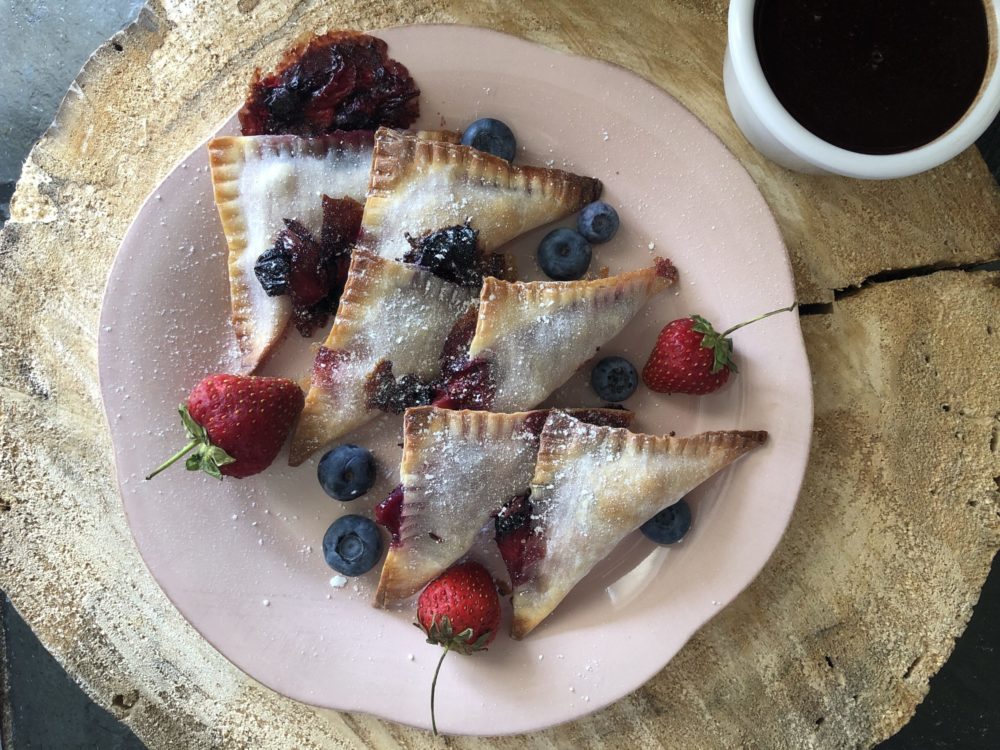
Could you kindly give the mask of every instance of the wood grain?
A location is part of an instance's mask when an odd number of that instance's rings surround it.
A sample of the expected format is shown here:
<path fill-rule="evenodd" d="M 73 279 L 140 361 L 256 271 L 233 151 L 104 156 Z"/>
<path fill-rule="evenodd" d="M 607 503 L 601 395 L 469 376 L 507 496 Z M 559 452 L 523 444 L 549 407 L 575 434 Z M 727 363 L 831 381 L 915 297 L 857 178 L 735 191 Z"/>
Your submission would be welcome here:
<path fill-rule="evenodd" d="M 149 4 L 131 27 L 97 51 L 69 92 L 53 126 L 29 156 L 0 243 L 0 584 L 42 640 L 93 697 L 125 720 L 152 747 L 312 748 L 531 747 L 844 747 L 872 745 L 904 724 L 963 629 L 1000 540 L 997 370 L 1000 328 L 1000 278 L 995 274 L 948 271 L 910 280 L 874 284 L 803 320 L 816 387 L 816 423 L 810 468 L 793 522 L 777 553 L 757 581 L 693 639 L 675 660 L 646 686 L 599 714 L 528 738 L 433 740 L 428 734 L 367 717 L 317 710 L 283 698 L 250 680 L 208 646 L 171 606 L 138 559 L 120 509 L 96 375 L 97 321 L 105 278 L 121 237 L 145 196 L 238 102 L 251 68 L 271 63 L 297 33 L 334 27 L 376 28 L 403 23 L 448 21 L 483 25 L 628 67 L 671 92 L 712 128 L 748 168 L 773 209 L 790 246 L 800 302 L 823 302 L 885 269 L 962 265 L 998 256 L 1000 194 L 975 150 L 928 174 L 883 184 L 798 175 L 770 164 L 750 149 L 728 115 L 721 83 L 725 3 L 693 0 L 655 3 L 542 2 L 413 2 L 161 0 Z"/>

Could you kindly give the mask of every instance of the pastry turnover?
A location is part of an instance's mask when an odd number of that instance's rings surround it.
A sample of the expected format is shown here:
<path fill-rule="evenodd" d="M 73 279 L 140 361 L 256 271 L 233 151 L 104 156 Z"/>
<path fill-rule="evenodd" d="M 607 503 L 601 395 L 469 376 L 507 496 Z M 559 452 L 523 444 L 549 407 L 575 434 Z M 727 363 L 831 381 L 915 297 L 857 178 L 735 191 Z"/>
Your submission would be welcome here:
<path fill-rule="evenodd" d="M 418 266 L 383 259 L 361 250 L 355 250 L 333 327 L 316 356 L 305 406 L 292 438 L 289 463 L 296 467 L 317 449 L 367 422 L 380 412 L 370 402 L 372 378 L 379 367 L 391 367 L 391 375 L 397 379 L 410 374 L 429 382 L 439 376 L 441 348 L 457 319 L 475 303 L 475 290 L 446 282 Z"/>
<path fill-rule="evenodd" d="M 383 257 L 401 260 L 411 247 L 407 237 L 419 238 L 432 232 L 469 221 L 477 231 L 480 251 L 487 254 L 524 232 L 569 215 L 598 198 L 602 187 L 599 180 L 554 169 L 513 165 L 505 160 L 460 144 L 418 139 L 400 132 L 382 128 L 376 132 L 371 174 L 359 245 Z"/>
<path fill-rule="evenodd" d="M 534 469 L 539 436 L 549 410 L 508 414 L 418 406 L 407 410 L 404 419 L 404 441 L 400 475 L 403 496 L 398 525 L 385 562 L 375 597 L 375 606 L 384 607 L 410 597 L 470 550 L 477 535 L 510 498 L 526 494 Z M 632 413 L 622 409 L 580 409 L 569 412 L 588 422 L 625 427 L 631 422 Z"/>
<path fill-rule="evenodd" d="M 531 481 L 532 535 L 542 540 L 544 553 L 527 565 L 513 594 L 512 638 L 523 638 L 557 607 L 570 590 L 601 560 L 606 557 L 623 538 L 661 510 L 669 506 L 730 463 L 765 442 L 768 433 L 759 431 L 710 432 L 684 438 L 636 434 L 627 430 L 586 424 L 563 412 L 552 411 L 543 428 L 535 471 Z"/>
<path fill-rule="evenodd" d="M 530 408 L 541 402 L 566 381 L 604 344 L 618 334 L 653 297 L 675 283 L 678 272 L 668 260 L 658 258 L 652 267 L 596 280 L 568 282 L 507 282 L 488 277 L 482 287 L 476 329 L 468 350 L 469 360 L 489 363 L 492 392 L 489 409 L 499 411 L 515 411 Z"/>
<path fill-rule="evenodd" d="M 214 193 L 229 250 L 228 264 L 232 310 L 232 322 L 243 369 L 248 372 L 254 371 L 280 339 L 291 317 L 292 306 L 289 296 L 268 297 L 254 275 L 254 265 L 261 254 L 273 244 L 286 219 L 295 219 L 315 237 L 319 236 L 323 219 L 322 196 L 347 197 L 364 203 L 368 184 L 373 144 L 372 131 L 351 131 L 310 138 L 287 135 L 237 136 L 215 138 L 208 145 Z M 456 141 L 461 135 L 448 131 L 415 132 L 412 137 Z"/>

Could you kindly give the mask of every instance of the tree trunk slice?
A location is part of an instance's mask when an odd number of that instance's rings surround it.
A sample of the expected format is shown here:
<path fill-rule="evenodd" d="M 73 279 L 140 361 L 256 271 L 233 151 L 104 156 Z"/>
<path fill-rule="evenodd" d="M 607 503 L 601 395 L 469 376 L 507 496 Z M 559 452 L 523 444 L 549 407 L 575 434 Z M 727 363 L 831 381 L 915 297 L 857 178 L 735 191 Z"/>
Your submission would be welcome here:
<path fill-rule="evenodd" d="M 0 585 L 53 654 L 96 700 L 122 718 L 151 747 L 315 748 L 439 746 L 427 733 L 361 715 L 319 710 L 281 697 L 245 676 L 211 648 L 175 610 L 142 566 L 122 515 L 97 381 L 96 342 L 103 285 L 120 240 L 146 194 L 239 103 L 252 67 L 272 64 L 297 33 L 334 27 L 376 28 L 403 23 L 452 21 L 486 26 L 628 67 L 671 92 L 712 128 L 749 169 L 777 216 L 791 253 L 800 303 L 822 303 L 886 270 L 962 266 L 995 257 L 1000 233 L 1000 194 L 975 149 L 925 176 L 882 183 L 795 174 L 769 163 L 748 146 L 728 115 L 721 83 L 726 3 L 690 0 L 668 3 L 530 2 L 362 2 L 305 0 L 290 7 L 254 0 L 160 0 L 143 9 L 137 22 L 99 49 L 71 88 L 53 126 L 30 154 L 12 204 L 12 219 L 0 236 Z M 757 581 L 699 633 L 655 679 L 618 703 L 588 718 L 526 738 L 453 740 L 460 747 L 829 747 L 869 746 L 896 731 L 910 717 L 967 621 L 1000 540 L 1000 407 L 995 389 L 1000 347 L 1000 275 L 953 270 L 901 281 L 870 284 L 802 321 L 815 381 L 816 419 L 811 461 L 796 513 L 780 547 Z"/>

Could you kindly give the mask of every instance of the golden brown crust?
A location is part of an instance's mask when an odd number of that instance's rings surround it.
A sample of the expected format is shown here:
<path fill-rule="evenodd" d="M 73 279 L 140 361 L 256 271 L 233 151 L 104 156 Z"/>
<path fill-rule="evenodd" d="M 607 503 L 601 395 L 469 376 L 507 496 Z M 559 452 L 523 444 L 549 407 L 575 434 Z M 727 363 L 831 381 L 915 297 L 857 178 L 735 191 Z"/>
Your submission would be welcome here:
<path fill-rule="evenodd" d="M 257 283 L 256 278 L 249 278 L 239 262 L 247 246 L 247 226 L 239 200 L 239 176 L 244 164 L 251 157 L 281 156 L 319 158 L 333 151 L 361 152 L 373 146 L 373 131 L 349 131 L 314 137 L 304 137 L 292 135 L 226 136 L 213 139 L 208 143 L 209 159 L 215 199 L 229 250 L 228 258 L 231 304 L 231 320 L 244 371 L 252 372 L 263 362 L 281 337 L 281 331 L 273 332 L 262 343 L 254 340 L 263 333 L 254 329 L 255 324 L 248 286 Z M 461 140 L 461 133 L 444 130 L 405 131 L 409 137 L 455 143 Z M 283 317 L 290 320 L 291 304 L 287 298 L 272 298 L 272 304 L 286 307 Z"/>
<path fill-rule="evenodd" d="M 445 432 L 460 439 L 480 441 L 508 437 L 516 432 L 533 412 L 504 413 L 470 410 L 452 410 L 429 406 L 408 408 L 404 414 L 403 433 L 405 446 L 400 469 L 403 475 L 415 469 L 421 453 L 434 439 L 434 435 Z"/>
<path fill-rule="evenodd" d="M 626 429 L 582 424 L 579 420 L 562 410 L 554 410 L 546 422 L 539 448 L 533 484 L 545 484 L 552 480 L 560 464 L 589 452 L 602 449 L 614 454 L 630 453 L 634 455 L 663 456 L 698 459 L 713 455 L 721 462 L 728 463 L 766 442 L 768 435 L 767 431 L 710 431 L 687 437 L 635 433 Z"/>
<path fill-rule="evenodd" d="M 537 437 L 550 410 L 538 410 L 508 414 L 466 410 L 452 410 L 427 406 L 407 409 L 403 423 L 404 446 L 400 469 L 400 478 L 409 494 L 403 501 L 419 505 L 428 502 L 427 498 L 445 493 L 454 501 L 475 498 L 469 505 L 462 503 L 462 520 L 469 520 L 469 526 L 456 530 L 452 524 L 455 519 L 440 519 L 443 526 L 449 526 L 471 545 L 475 535 L 493 512 L 516 493 L 526 490 L 534 460 Z M 373 605 L 382 608 L 410 597 L 469 550 L 466 544 L 449 545 L 450 539 L 434 545 L 422 544 L 418 534 L 414 539 L 414 530 L 405 525 L 401 530 L 404 547 L 390 547 L 385 561 Z M 471 469 L 461 466 L 445 466 L 458 486 L 439 483 L 440 467 L 432 472 L 436 477 L 430 481 L 424 478 L 445 435 L 448 446 L 478 446 L 481 451 L 520 451 L 524 461 L 524 487 L 507 487 L 512 495 L 501 497 L 496 484 L 490 484 L 497 476 L 482 476 L 489 463 Z M 631 412 L 619 409 L 580 409 L 572 411 L 582 418 L 612 424 L 627 425 L 633 417 Z M 446 504 L 428 509 L 430 513 L 445 511 L 452 505 Z M 424 554 L 429 546 L 431 555 Z"/>
<path fill-rule="evenodd" d="M 475 335 L 468 349 L 471 357 L 488 348 L 502 336 L 508 334 L 511 321 L 505 311 L 512 306 L 551 312 L 586 300 L 597 308 L 606 300 L 615 299 L 624 294 L 642 295 L 647 299 L 676 283 L 677 274 L 668 260 L 659 259 L 652 267 L 597 279 L 566 282 L 553 281 L 511 282 L 489 277 L 485 279 L 480 294 L 480 304 Z M 664 272 L 667 266 L 673 272 Z"/>
<path fill-rule="evenodd" d="M 422 141 L 436 141 L 446 143 L 460 143 L 462 136 L 461 132 L 449 130 L 407 130 L 403 131 L 396 131 L 413 137 Z"/>
<path fill-rule="evenodd" d="M 242 369 L 252 373 L 264 356 L 254 357 L 250 343 L 250 307 L 244 274 L 237 264 L 237 260 L 246 248 L 246 226 L 238 204 L 239 193 L 237 185 L 239 169 L 244 159 L 244 151 L 240 137 L 223 137 L 209 141 L 208 146 L 214 196 L 229 250 L 227 260 L 231 302 L 231 322 L 238 349 L 240 353 Z"/>
<path fill-rule="evenodd" d="M 362 250 L 354 250 L 352 254 L 344 290 L 340 298 L 334 322 L 322 346 L 328 349 L 344 349 L 350 345 L 355 330 L 363 318 L 362 311 L 372 304 L 372 294 L 377 287 L 389 284 L 413 275 L 412 269 L 401 264 L 390 262 Z"/>
<path fill-rule="evenodd" d="M 473 304 L 472 291 L 443 280 L 424 268 L 382 258 L 357 248 L 352 254 L 346 286 L 340 300 L 334 323 L 317 356 L 303 411 L 293 435 L 289 458 L 289 464 L 296 467 L 317 449 L 370 420 L 378 412 L 365 405 L 362 393 L 332 393 L 317 375 L 325 370 L 318 366 L 321 355 L 334 353 L 362 368 L 354 379 L 339 380 L 338 388 L 350 387 L 363 390 L 365 376 L 369 375 L 381 359 L 394 360 L 394 351 L 371 350 L 372 312 L 395 295 L 403 294 L 420 303 L 413 319 L 400 321 L 390 315 L 381 322 L 395 330 L 411 326 L 409 335 L 394 345 L 396 355 L 416 338 L 418 351 L 426 352 L 437 368 L 438 357 L 448 331 L 461 313 Z"/>
<path fill-rule="evenodd" d="M 382 609 L 408 598 L 417 592 L 423 584 L 413 585 L 413 577 L 407 573 L 406 565 L 394 564 L 393 559 L 396 553 L 394 548 L 390 548 L 382 568 L 377 589 L 373 599 L 373 607 Z"/>
<path fill-rule="evenodd" d="M 533 431 L 532 422 L 537 421 L 538 428 L 554 413 L 564 414 L 587 424 L 615 425 L 624 428 L 634 419 L 634 413 L 625 409 L 601 408 L 578 408 L 561 410 L 543 409 L 512 413 L 501 413 L 479 410 L 456 410 L 430 406 L 406 408 L 403 424 L 404 450 L 399 471 L 404 475 L 417 468 L 422 451 L 434 440 L 434 436 L 443 432 L 477 442 L 509 437 L 521 430 Z"/>
<path fill-rule="evenodd" d="M 520 640 L 544 620 L 571 590 L 626 534 L 735 460 L 767 441 L 765 431 L 742 431 L 708 432 L 685 438 L 637 434 L 624 429 L 586 425 L 563 412 L 554 411 L 547 420 L 542 433 L 531 489 L 539 531 L 546 540 L 546 552 L 515 591 L 511 636 Z M 583 492 L 589 498 L 585 516 L 572 509 Z M 576 542 L 582 536 L 588 540 L 585 550 Z"/>
<path fill-rule="evenodd" d="M 506 160 L 458 143 L 428 139 L 422 140 L 410 134 L 382 127 L 375 134 L 375 146 L 368 196 L 381 197 L 388 196 L 401 180 L 408 179 L 412 169 L 432 169 L 443 164 L 460 166 L 466 182 L 493 186 L 528 193 L 535 193 L 562 207 L 568 215 L 600 197 L 602 186 L 599 180 L 555 169 L 531 166 L 515 166 Z"/>
<path fill-rule="evenodd" d="M 599 197 L 602 189 L 601 181 L 560 170 L 529 166 L 516 166 L 507 161 L 458 143 L 439 140 L 422 140 L 404 132 L 381 128 L 376 132 L 375 145 L 362 234 L 359 245 L 377 251 L 385 233 L 406 233 L 416 235 L 471 218 L 474 226 L 480 230 L 479 243 L 482 252 L 490 252 L 525 231 L 571 214 Z M 435 173 L 447 174 L 446 183 L 460 192 L 464 186 L 472 190 L 494 191 L 488 205 L 470 205 L 465 208 L 455 203 L 450 189 L 446 198 L 447 207 L 438 204 L 430 216 L 421 216 L 433 225 L 443 220 L 450 223 L 439 226 L 385 226 L 401 198 L 398 192 Z"/>

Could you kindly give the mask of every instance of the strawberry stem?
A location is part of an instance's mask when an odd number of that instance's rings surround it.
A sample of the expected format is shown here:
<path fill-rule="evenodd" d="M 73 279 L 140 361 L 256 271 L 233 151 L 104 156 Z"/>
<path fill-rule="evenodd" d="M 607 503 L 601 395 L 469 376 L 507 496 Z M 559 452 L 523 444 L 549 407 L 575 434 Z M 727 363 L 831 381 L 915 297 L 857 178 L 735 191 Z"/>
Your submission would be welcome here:
<path fill-rule="evenodd" d="M 793 304 L 787 307 L 771 311 L 758 316 L 733 326 L 722 333 L 720 338 L 725 338 L 735 331 L 750 324 L 771 316 L 784 312 L 788 312 L 796 308 L 797 302 L 793 302 Z"/>
<path fill-rule="evenodd" d="M 447 642 L 444 646 L 444 650 L 439 660 L 433 676 L 430 702 L 431 710 L 433 735 L 434 733 L 435 737 L 438 733 L 436 725 L 435 710 L 435 698 L 436 684 L 441 666 L 445 657 L 448 654 L 451 644 Z"/>
<path fill-rule="evenodd" d="M 149 480 L 179 460 L 187 454 L 193 449 L 198 446 L 201 441 L 197 439 L 193 439 L 183 448 L 145 477 L 146 480 Z"/>

